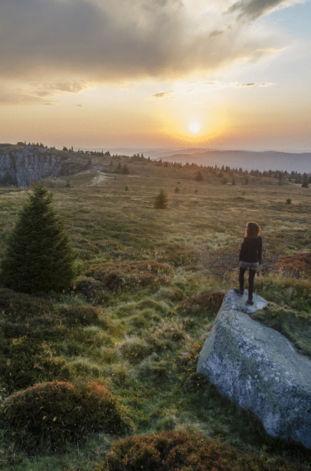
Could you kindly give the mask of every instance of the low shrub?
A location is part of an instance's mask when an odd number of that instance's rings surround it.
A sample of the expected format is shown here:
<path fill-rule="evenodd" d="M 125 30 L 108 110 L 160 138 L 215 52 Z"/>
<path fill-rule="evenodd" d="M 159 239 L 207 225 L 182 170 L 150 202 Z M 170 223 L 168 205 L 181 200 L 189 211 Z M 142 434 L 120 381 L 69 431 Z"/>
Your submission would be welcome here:
<path fill-rule="evenodd" d="M 80 293 L 85 297 L 87 301 L 92 302 L 100 302 L 102 299 L 102 286 L 101 282 L 91 277 L 84 276 L 80 276 L 80 277 L 76 279 L 74 286 L 74 290 Z"/>
<path fill-rule="evenodd" d="M 276 263 L 276 267 L 277 271 L 283 275 L 296 278 L 309 277 L 311 276 L 311 252 L 305 252 L 307 253 L 301 252 L 303 253 L 296 253 L 292 255 L 285 256 L 279 257 Z"/>
<path fill-rule="evenodd" d="M 17 292 L 7 289 L 0 289 L 0 322 L 1 328 L 6 337 L 13 337 L 28 336 L 38 340 L 46 340 L 49 338 L 58 338 L 64 331 L 61 320 L 56 310 L 51 302 L 45 299 Z"/>
<path fill-rule="evenodd" d="M 86 326 L 99 323 L 100 313 L 99 309 L 93 306 L 89 305 L 61 305 L 58 310 L 61 316 L 65 323 L 70 326 L 79 325 Z"/>
<path fill-rule="evenodd" d="M 16 390 L 25 388 L 39 382 L 56 379 L 61 380 L 68 379 L 70 375 L 65 360 L 60 358 L 52 346 L 52 341 L 61 339 L 67 332 L 57 311 L 51 303 L 47 300 L 16 292 L 6 289 L 0 289 L 0 326 L 2 337 L 0 341 L 0 371 L 1 381 L 5 391 L 9 394 Z"/>
<path fill-rule="evenodd" d="M 171 346 L 172 349 L 175 350 L 176 346 L 170 344 L 175 343 L 184 342 L 187 336 L 183 323 L 181 322 L 162 320 L 162 322 L 158 324 L 147 338 L 148 344 L 151 344 L 158 348 L 161 351 L 164 347 L 168 348 Z"/>
<path fill-rule="evenodd" d="M 5 339 L 1 340 L 0 347 L 0 372 L 1 382 L 6 392 L 9 394 L 19 389 L 22 389 L 41 381 L 48 381 L 56 378 L 61 380 L 70 378 L 70 373 L 65 360 L 56 356 L 49 349 L 45 349 L 45 344 L 35 342 L 31 339 L 27 337 L 18 337 L 20 338 Z"/>
<path fill-rule="evenodd" d="M 294 471 L 295 468 L 288 465 L 282 460 L 265 459 L 255 455 L 243 453 L 225 444 L 211 439 L 207 439 L 202 435 L 196 432 L 186 431 L 171 431 L 155 434 L 135 436 L 115 441 L 106 457 L 105 462 L 98 465 L 96 471 L 136 471 L 140 470 L 157 471 L 271 471 Z"/>
<path fill-rule="evenodd" d="M 194 342 L 184 351 L 180 352 L 180 353 L 177 358 L 177 362 L 176 362 L 180 370 L 189 374 L 195 372 L 199 354 L 203 346 L 202 342 L 198 342 Z"/>
<path fill-rule="evenodd" d="M 79 442 L 86 434 L 101 431 L 114 434 L 121 434 L 129 430 L 130 426 L 125 412 L 111 392 L 102 384 L 94 382 L 86 384 L 75 385 L 69 382 L 62 382 L 55 381 L 37 384 L 24 390 L 14 393 L 5 399 L 1 408 L 1 420 L 8 429 L 9 433 L 9 438 L 15 445 L 31 454 L 39 450 L 50 451 L 62 450 L 67 442 Z"/>
<path fill-rule="evenodd" d="M 191 246 L 187 245 L 179 244 L 174 243 L 174 245 L 168 245 L 163 248 L 163 252 L 160 255 L 160 261 L 164 261 L 169 263 L 176 267 L 193 267 L 193 268 L 197 267 L 199 256 L 198 251 Z"/>
<path fill-rule="evenodd" d="M 140 364 L 138 370 L 137 368 L 137 373 L 140 378 L 143 378 L 146 383 L 148 382 L 155 383 L 157 387 L 160 382 L 164 382 L 173 374 L 172 369 L 168 365 L 167 360 L 161 359 L 159 355 L 154 352 L 143 360 Z"/>
<path fill-rule="evenodd" d="M 47 317 L 49 316 L 52 308 L 51 303 L 44 299 L 39 297 L 35 297 L 27 294 L 19 293 L 9 289 L 4 288 L 0 288 L 0 308 L 1 314 L 5 315 L 11 319 L 11 321 L 26 321 L 35 317 L 36 318 L 40 316 Z"/>
<path fill-rule="evenodd" d="M 123 289 L 131 289 L 139 287 L 144 287 L 154 285 L 164 284 L 168 282 L 172 274 L 172 269 L 168 264 L 160 263 L 153 261 L 121 261 L 117 262 L 106 262 L 93 265 L 85 275 L 101 282 L 103 288 L 109 291 L 119 291 Z"/>
<path fill-rule="evenodd" d="M 152 353 L 153 349 L 152 345 L 148 344 L 143 340 L 139 338 L 131 338 L 122 343 L 119 348 L 120 352 L 124 358 L 128 360 L 132 364 L 137 364 L 145 358 Z"/>
<path fill-rule="evenodd" d="M 178 313 L 188 315 L 197 315 L 216 314 L 220 308 L 224 298 L 224 292 L 215 292 L 205 291 L 198 294 L 187 299 L 180 304 L 178 308 Z"/>
<path fill-rule="evenodd" d="M 270 301 L 280 305 L 281 306 L 285 306 L 302 311 L 310 311 L 311 303 L 311 279 L 294 278 L 273 274 L 257 277 L 256 285 L 261 295 Z"/>

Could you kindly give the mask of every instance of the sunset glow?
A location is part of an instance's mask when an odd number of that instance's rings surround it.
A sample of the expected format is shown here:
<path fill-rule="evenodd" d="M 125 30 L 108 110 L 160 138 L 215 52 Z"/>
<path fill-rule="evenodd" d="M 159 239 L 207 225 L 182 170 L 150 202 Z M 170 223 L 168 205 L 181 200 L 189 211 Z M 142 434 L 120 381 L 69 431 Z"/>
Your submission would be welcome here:
<path fill-rule="evenodd" d="M 307 20 L 311 14 L 310 1 L 259 1 L 236 2 L 232 0 L 185 0 L 181 1 L 169 0 L 159 6 L 157 2 L 134 0 L 128 15 L 119 13 L 127 9 L 127 1 L 70 0 L 60 1 L 46 0 L 2 0 L 0 7 L 0 56 L 2 66 L 0 76 L 0 141 L 34 140 L 53 145 L 73 145 L 77 147 L 149 147 L 180 146 L 189 143 L 222 147 L 291 150 L 309 150 L 311 146 L 311 94 L 309 85 L 311 78 L 311 35 Z"/>
<path fill-rule="evenodd" d="M 188 128 L 191 134 L 196 135 L 200 133 L 202 127 L 200 123 L 197 121 L 191 121 L 188 126 Z"/>

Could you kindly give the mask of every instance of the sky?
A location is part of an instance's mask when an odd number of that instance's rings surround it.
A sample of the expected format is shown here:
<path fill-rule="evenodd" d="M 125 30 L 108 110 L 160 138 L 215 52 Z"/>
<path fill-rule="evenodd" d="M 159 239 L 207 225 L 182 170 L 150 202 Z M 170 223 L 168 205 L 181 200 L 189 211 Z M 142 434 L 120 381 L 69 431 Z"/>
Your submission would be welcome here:
<path fill-rule="evenodd" d="M 89 148 L 152 148 L 195 147 L 295 151 L 311 151 L 311 0 L 0 0 L 0 142 L 39 141 L 49 145 Z"/>

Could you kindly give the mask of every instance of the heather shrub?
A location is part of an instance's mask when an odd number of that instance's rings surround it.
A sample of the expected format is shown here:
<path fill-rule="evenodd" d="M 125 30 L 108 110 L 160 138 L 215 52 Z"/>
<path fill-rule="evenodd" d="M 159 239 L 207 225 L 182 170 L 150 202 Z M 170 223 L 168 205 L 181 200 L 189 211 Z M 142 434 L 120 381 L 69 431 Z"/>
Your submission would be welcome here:
<path fill-rule="evenodd" d="M 31 454 L 39 451 L 53 451 L 62 450 L 68 442 L 78 442 L 89 433 L 101 431 L 113 434 L 121 434 L 129 430 L 130 426 L 125 411 L 105 385 L 94 382 L 77 385 L 68 382 L 55 381 L 51 382 L 41 383 L 15 393 L 6 398 L 1 407 L 1 420 L 8 430 L 8 438 L 13 441 L 16 447 L 23 449 Z"/>
<path fill-rule="evenodd" d="M 79 276 L 75 281 L 74 289 L 85 297 L 87 301 L 92 302 L 100 302 L 102 299 L 102 286 L 101 282 L 91 277 L 83 276 Z"/>
<path fill-rule="evenodd" d="M 5 289 L 0 289 L 0 326 L 1 330 L 0 349 L 0 373 L 2 385 L 7 393 L 30 386 L 38 382 L 56 379 L 68 379 L 69 373 L 65 360 L 59 357 L 52 347 L 50 342 L 62 338 L 65 334 L 65 328 L 51 303 L 43 299 Z"/>
<path fill-rule="evenodd" d="M 98 324 L 100 320 L 100 310 L 94 306 L 88 305 L 64 305 L 59 307 L 59 313 L 64 321 L 68 326 L 73 326 L 77 325 L 86 326 L 94 324 Z"/>
<path fill-rule="evenodd" d="M 311 277 L 311 253 L 305 252 L 300 252 L 292 255 L 283 256 L 279 257 L 276 263 L 276 268 L 278 272 L 285 276 L 296 278 Z"/>
<path fill-rule="evenodd" d="M 132 364 L 137 364 L 145 358 L 152 353 L 153 349 L 152 345 L 141 339 L 137 337 L 128 339 L 120 345 L 119 350 L 123 357 L 128 360 Z"/>
<path fill-rule="evenodd" d="M 37 382 L 43 381 L 47 381 L 55 379 L 69 379 L 70 373 L 66 361 L 62 358 L 53 355 L 49 349 L 45 349 L 45 344 L 33 341 L 25 336 L 25 337 L 1 339 L 0 352 L 0 370 L 1 382 L 6 392 L 11 393 L 19 389 L 25 388 Z"/>
<path fill-rule="evenodd" d="M 216 314 L 220 308 L 224 298 L 224 292 L 215 292 L 205 291 L 187 299 L 180 304 L 178 308 L 178 312 L 185 315 Z"/>
<path fill-rule="evenodd" d="M 197 251 L 194 247 L 187 245 L 174 243 L 173 247 L 169 245 L 165 247 L 163 247 L 163 251 L 159 259 L 161 261 L 167 262 L 177 267 L 197 267 L 199 255 Z"/>
<path fill-rule="evenodd" d="M 310 278 L 302 279 L 295 278 L 279 275 L 273 273 L 268 275 L 262 276 L 257 278 L 256 283 L 257 288 L 262 296 L 270 301 L 282 306 L 286 306 L 301 311 L 306 311 L 310 310 L 311 300 L 311 283 Z"/>
<path fill-rule="evenodd" d="M 98 465 L 97 471 L 136 471 L 140 470 L 157 471 L 291 471 L 295 470 L 281 460 L 266 460 L 255 455 L 243 453 L 227 445 L 211 439 L 207 439 L 199 433 L 190 431 L 171 431 L 155 434 L 128 437 L 114 442 L 103 463 Z"/>
<path fill-rule="evenodd" d="M 58 338 L 64 331 L 64 327 L 58 314 L 51 303 L 43 299 L 5 289 L 0 289 L 0 326 L 6 338 L 27 337 L 31 338 L 37 342 L 43 340 L 54 338 Z"/>
<path fill-rule="evenodd" d="M 99 263 L 91 266 L 87 273 L 87 277 L 91 277 L 101 282 L 104 289 L 115 292 L 124 289 L 131 289 L 153 285 L 161 285 L 167 283 L 172 273 L 172 269 L 168 264 L 155 262 L 156 261 L 136 261 L 130 262 L 121 261 L 119 262 L 109 262 Z"/>
<path fill-rule="evenodd" d="M 31 319 L 44 316 L 49 317 L 51 310 L 51 304 L 46 299 L 32 296 L 28 294 L 18 293 L 12 290 L 5 288 L 0 288 L 0 308 L 1 314 L 5 315 L 13 321 L 24 322 Z"/>

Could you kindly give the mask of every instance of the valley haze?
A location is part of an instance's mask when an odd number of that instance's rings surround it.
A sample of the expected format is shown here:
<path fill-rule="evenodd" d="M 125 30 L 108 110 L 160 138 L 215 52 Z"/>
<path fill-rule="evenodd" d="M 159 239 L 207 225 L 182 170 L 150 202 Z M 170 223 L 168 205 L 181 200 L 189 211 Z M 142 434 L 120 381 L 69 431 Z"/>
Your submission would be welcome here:
<path fill-rule="evenodd" d="M 159 149 L 142 149 L 138 148 L 112 148 L 110 152 L 125 155 L 131 155 L 135 153 L 143 153 L 145 156 L 155 160 L 161 159 L 164 161 L 184 163 L 194 163 L 198 165 L 209 166 L 228 166 L 232 168 L 241 168 L 245 170 L 253 170 L 266 171 L 270 170 L 295 171 L 302 173 L 311 173 L 311 152 L 287 152 L 273 151 L 231 150 L 193 148 Z"/>

